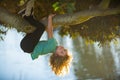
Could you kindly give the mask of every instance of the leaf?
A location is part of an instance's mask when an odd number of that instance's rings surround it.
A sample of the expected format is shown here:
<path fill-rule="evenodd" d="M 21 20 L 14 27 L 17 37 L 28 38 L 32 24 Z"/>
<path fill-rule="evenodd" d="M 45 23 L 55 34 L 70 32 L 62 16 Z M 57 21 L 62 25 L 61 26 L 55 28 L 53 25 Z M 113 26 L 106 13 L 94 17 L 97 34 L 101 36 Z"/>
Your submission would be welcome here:
<path fill-rule="evenodd" d="M 52 6 L 54 8 L 58 7 L 59 6 L 59 2 L 55 2 Z"/>
<path fill-rule="evenodd" d="M 58 11 L 59 9 L 59 7 L 55 7 L 54 10 L 54 11 Z"/>
<path fill-rule="evenodd" d="M 75 7 L 74 3 L 68 3 L 66 9 L 67 7 L 67 12 L 69 13 L 73 13 L 74 9 L 75 11 Z"/>

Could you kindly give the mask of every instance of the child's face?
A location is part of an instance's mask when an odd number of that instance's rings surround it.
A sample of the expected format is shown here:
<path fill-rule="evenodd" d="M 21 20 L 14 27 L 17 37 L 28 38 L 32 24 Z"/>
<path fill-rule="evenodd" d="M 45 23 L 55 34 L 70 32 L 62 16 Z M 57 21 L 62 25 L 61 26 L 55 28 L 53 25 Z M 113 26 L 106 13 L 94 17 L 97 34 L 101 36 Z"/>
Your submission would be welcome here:
<path fill-rule="evenodd" d="M 63 49 L 65 48 L 62 46 L 58 46 L 56 50 L 56 54 L 60 56 L 64 56 L 67 55 L 67 49 Z"/>

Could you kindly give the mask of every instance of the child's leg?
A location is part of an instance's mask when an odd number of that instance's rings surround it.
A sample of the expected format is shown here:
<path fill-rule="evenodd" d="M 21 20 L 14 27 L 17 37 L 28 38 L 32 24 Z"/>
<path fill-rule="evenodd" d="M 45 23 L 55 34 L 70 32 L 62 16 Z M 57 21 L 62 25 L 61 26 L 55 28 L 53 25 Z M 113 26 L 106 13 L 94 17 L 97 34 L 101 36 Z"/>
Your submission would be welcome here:
<path fill-rule="evenodd" d="M 37 21 L 31 16 L 27 17 L 26 16 L 24 17 L 29 23 L 30 21 L 30 24 L 36 27 L 36 30 L 32 33 L 27 34 L 22 40 L 20 46 L 21 44 L 21 48 L 22 48 L 24 52 L 31 53 L 32 52 L 39 41 L 39 40 L 43 33 L 45 29 L 45 26 L 41 23 Z"/>

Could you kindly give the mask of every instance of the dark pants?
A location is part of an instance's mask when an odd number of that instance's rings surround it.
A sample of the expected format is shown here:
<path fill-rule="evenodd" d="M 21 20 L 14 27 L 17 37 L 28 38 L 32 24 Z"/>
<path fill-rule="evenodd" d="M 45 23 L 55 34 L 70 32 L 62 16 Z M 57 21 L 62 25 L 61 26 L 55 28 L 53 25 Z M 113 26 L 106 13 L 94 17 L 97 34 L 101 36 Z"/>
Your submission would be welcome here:
<path fill-rule="evenodd" d="M 27 34 L 26 35 L 22 40 L 20 44 L 21 47 L 23 51 L 29 53 L 33 52 L 33 51 L 35 47 L 39 41 L 40 38 L 45 30 L 45 26 L 41 23 L 40 22 L 35 20 L 32 16 L 27 16 L 29 17 L 25 16 L 24 18 L 32 25 L 37 28 L 36 29 L 34 32 Z"/>

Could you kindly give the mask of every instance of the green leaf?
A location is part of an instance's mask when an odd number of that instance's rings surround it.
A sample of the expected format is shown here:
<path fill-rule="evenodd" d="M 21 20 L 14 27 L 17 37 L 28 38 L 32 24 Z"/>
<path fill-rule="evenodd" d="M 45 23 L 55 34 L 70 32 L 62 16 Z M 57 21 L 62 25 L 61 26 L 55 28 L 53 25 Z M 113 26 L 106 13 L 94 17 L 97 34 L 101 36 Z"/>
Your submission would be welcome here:
<path fill-rule="evenodd" d="M 59 2 L 55 2 L 52 6 L 54 8 L 59 7 Z"/>
<path fill-rule="evenodd" d="M 55 7 L 54 10 L 55 11 L 59 10 L 59 7 Z"/>

